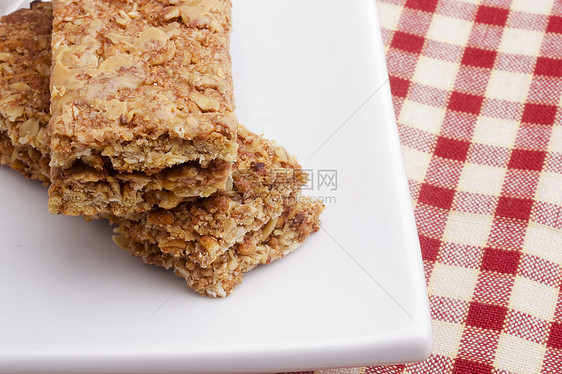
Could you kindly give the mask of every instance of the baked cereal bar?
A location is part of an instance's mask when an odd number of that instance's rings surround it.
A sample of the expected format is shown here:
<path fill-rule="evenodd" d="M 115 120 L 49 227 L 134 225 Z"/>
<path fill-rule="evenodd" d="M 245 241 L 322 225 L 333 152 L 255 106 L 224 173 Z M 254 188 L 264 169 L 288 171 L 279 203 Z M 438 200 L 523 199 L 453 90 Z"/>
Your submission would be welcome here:
<path fill-rule="evenodd" d="M 208 196 L 217 190 L 224 188 L 236 155 L 237 120 L 235 116 L 229 44 L 231 25 L 231 0 L 53 0 L 53 13 L 51 88 L 51 118 L 48 129 L 51 154 L 51 180 L 49 208 L 51 212 L 72 215 L 105 213 L 118 215 L 148 210 L 155 205 L 168 209 L 191 197 Z"/>
<path fill-rule="evenodd" d="M 235 286 L 241 283 L 243 274 L 262 264 L 267 264 L 282 257 L 298 248 L 310 234 L 318 231 L 320 226 L 319 216 L 324 208 L 322 204 L 315 202 L 304 196 L 300 196 L 295 204 L 287 205 L 282 215 L 277 219 L 272 231 L 265 238 L 259 233 L 248 233 L 242 242 L 235 245 L 226 252 L 222 254 L 207 268 L 203 268 L 186 256 L 178 257 L 161 251 L 159 247 L 137 236 L 128 230 L 128 226 L 121 226 L 116 231 L 117 235 L 114 239 L 118 245 L 129 251 L 135 256 L 143 259 L 145 263 L 164 267 L 168 269 L 174 269 L 176 275 L 184 278 L 189 286 L 200 294 L 215 297 L 225 297 L 229 295 Z"/>
<path fill-rule="evenodd" d="M 280 258 L 298 247 L 310 233 L 318 230 L 318 216 L 324 207 L 300 195 L 299 191 L 305 179 L 296 160 L 283 149 L 239 126 L 238 131 L 238 159 L 235 170 L 227 183 L 227 190 L 216 193 L 209 197 L 182 203 L 172 210 L 154 209 L 147 213 L 129 214 L 127 218 L 104 215 L 118 224 L 116 242 L 146 262 L 175 269 L 175 273 L 185 278 L 189 286 L 202 294 L 213 296 L 227 296 L 241 280 L 243 273 L 258 265 Z M 15 83 L 28 85 L 34 89 L 24 91 L 25 102 L 10 101 L 10 105 L 0 108 L 0 163 L 10 166 L 28 177 L 49 183 L 49 168 L 50 152 L 39 134 L 43 134 L 49 121 L 49 71 L 36 67 L 50 64 L 48 37 L 50 33 L 51 3 L 34 3 L 31 10 L 20 10 L 0 21 L 0 55 L 4 60 L 0 61 L 1 72 L 8 71 L 18 77 L 1 80 L 0 92 L 12 92 L 10 86 Z M 31 119 L 37 121 L 38 129 L 31 134 L 19 131 L 23 123 Z M 22 64 L 18 59 L 22 52 L 29 64 Z M 13 111 L 27 113 L 9 117 Z"/>
<path fill-rule="evenodd" d="M 172 209 L 166 210 L 159 208 L 144 213 L 130 214 L 124 217 L 108 216 L 111 221 L 127 228 L 136 237 L 158 246 L 161 251 L 175 257 L 187 257 L 200 266 L 206 268 L 219 256 L 235 244 L 240 242 L 248 232 L 259 230 L 262 236 L 267 237 L 274 227 L 285 206 L 295 202 L 298 193 L 305 182 L 306 178 L 296 160 L 281 147 L 248 131 L 242 126 L 238 128 L 238 158 L 226 190 L 217 192 L 209 197 L 183 203 Z"/>
<path fill-rule="evenodd" d="M 33 9 L 21 10 L 3 17 L 0 24 L 0 161 L 23 173 L 28 177 L 40 180 L 45 183 L 49 183 L 49 156 L 50 152 L 46 139 L 46 128 L 50 118 L 49 111 L 50 98 L 49 87 L 51 56 L 50 48 L 51 38 L 51 4 L 39 3 L 32 5 Z"/>

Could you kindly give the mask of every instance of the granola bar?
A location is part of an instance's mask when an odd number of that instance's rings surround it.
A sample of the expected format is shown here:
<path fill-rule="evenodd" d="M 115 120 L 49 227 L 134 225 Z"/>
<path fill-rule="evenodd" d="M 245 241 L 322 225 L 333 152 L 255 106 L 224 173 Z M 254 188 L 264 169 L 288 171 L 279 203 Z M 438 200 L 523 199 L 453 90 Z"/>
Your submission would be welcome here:
<path fill-rule="evenodd" d="M 286 149 L 250 132 L 239 124 L 237 137 L 238 149 L 238 156 L 231 176 L 224 191 L 218 191 L 209 197 L 181 203 L 177 206 L 168 210 L 157 208 L 147 212 L 130 214 L 120 217 L 109 215 L 97 215 L 123 226 L 128 226 L 130 231 L 137 237 L 158 245 L 162 251 L 177 256 L 187 256 L 202 267 L 206 267 L 233 245 L 241 241 L 249 231 L 261 230 L 265 236 L 272 230 L 285 205 L 295 200 L 296 194 L 305 182 L 305 176 L 295 158 L 287 153 Z M 2 151 L 3 156 L 11 158 L 9 162 L 20 165 L 19 170 L 29 170 L 26 174 L 46 179 L 49 150 L 46 148 L 39 159 L 34 147 L 17 147 L 19 139 L 15 133 L 15 143 L 17 151 Z M 47 117 L 41 124 L 39 130 L 43 131 L 48 119 L 48 105 L 42 105 L 39 117 Z M 40 96 L 49 89 L 43 78 L 43 86 L 38 86 L 35 92 Z M 34 160 L 42 160 L 36 166 Z"/>
<path fill-rule="evenodd" d="M 243 274 L 262 264 L 266 264 L 281 258 L 297 249 L 311 233 L 317 232 L 320 226 L 319 217 L 323 209 L 323 204 L 311 201 L 308 197 L 300 196 L 296 204 L 286 206 L 285 210 L 279 218 L 270 234 L 264 238 L 258 233 L 248 233 L 243 241 L 222 254 L 207 268 L 201 267 L 187 257 L 179 257 L 160 251 L 159 247 L 138 237 L 133 233 L 129 231 L 127 226 L 121 226 L 116 231 L 118 235 L 114 238 L 117 244 L 143 260 L 145 263 L 164 267 L 168 269 L 173 269 L 176 275 L 184 278 L 189 286 L 200 294 L 215 297 L 226 297 L 231 293 L 234 287 L 241 283 Z"/>
<path fill-rule="evenodd" d="M 192 202 L 185 202 L 170 210 L 155 209 L 147 213 L 131 214 L 124 217 L 108 217 L 111 221 L 125 227 L 138 238 L 159 246 L 161 251 L 175 257 L 188 257 L 192 261 L 205 268 L 233 245 L 240 242 L 248 232 L 260 230 L 262 236 L 267 237 L 274 227 L 285 206 L 294 202 L 297 194 L 306 179 L 294 157 L 287 154 L 285 149 L 248 131 L 243 126 L 239 126 L 238 135 L 239 148 L 238 157 L 233 174 L 226 191 L 220 191 L 207 198 L 198 199 Z"/>
<path fill-rule="evenodd" d="M 50 99 L 49 88 L 51 56 L 50 48 L 51 38 L 51 4 L 33 4 L 33 9 L 21 10 L 3 17 L 0 24 L 0 151 L 2 164 L 7 164 L 31 178 L 40 180 L 45 183 L 49 183 L 49 170 L 48 166 L 50 150 L 46 141 L 46 127 L 50 119 L 49 110 Z"/>
<path fill-rule="evenodd" d="M 114 0 L 53 0 L 54 13 L 52 42 L 53 58 L 51 77 L 51 118 L 48 130 L 51 153 L 51 180 L 49 208 L 51 212 L 73 215 L 106 213 L 118 215 L 148 210 L 155 205 L 168 209 L 191 197 L 208 196 L 225 185 L 237 153 L 236 146 L 237 119 L 234 114 L 234 105 L 229 44 L 231 25 L 231 0 Z"/>
<path fill-rule="evenodd" d="M 324 206 L 312 202 L 298 193 L 305 180 L 295 159 L 283 149 L 239 126 L 238 131 L 238 161 L 227 191 L 219 192 L 210 197 L 182 203 L 172 210 L 154 209 L 148 213 L 130 214 L 128 218 L 105 216 L 119 224 L 117 242 L 149 263 L 175 268 L 177 273 L 185 277 L 189 285 L 200 293 L 213 296 L 226 296 L 242 278 L 242 274 L 261 263 L 267 263 L 295 249 L 312 232 L 318 230 L 318 216 Z M 0 50 L 7 53 L 5 62 L 0 62 L 0 69 L 14 71 L 21 76 L 17 83 L 26 83 L 36 88 L 26 96 L 26 105 L 30 103 L 34 112 L 30 112 L 29 118 L 38 120 L 39 126 L 38 134 L 44 130 L 49 120 L 48 103 L 48 75 L 33 86 L 35 65 L 31 64 L 24 69 L 14 59 L 21 53 L 21 45 L 28 46 L 27 56 L 44 54 L 44 62 L 50 62 L 49 44 L 36 44 L 29 42 L 50 34 L 51 3 L 35 3 L 30 10 L 20 10 L 0 22 L 2 43 L 20 47 Z M 0 107 L 0 122 L 4 126 L 0 132 L 0 163 L 10 166 L 29 177 L 49 183 L 49 148 L 38 143 L 36 136 L 21 136 L 18 130 L 25 118 L 21 115 L 10 121 L 8 113 Z M 24 31 L 41 23 L 47 27 L 35 29 L 37 36 Z M 0 92 L 9 92 L 9 80 L 4 80 L 0 86 Z M 11 110 L 19 110 L 17 101 L 12 103 Z M 30 110 L 25 106 L 22 111 Z"/>
<path fill-rule="evenodd" d="M 174 269 L 176 275 L 184 278 L 188 286 L 203 295 L 215 297 L 227 297 L 235 286 L 241 283 L 243 274 L 261 264 L 266 264 L 281 258 L 297 249 L 311 233 L 319 230 L 319 216 L 323 209 L 323 205 L 312 201 L 301 195 L 297 195 L 293 201 L 297 203 L 285 204 L 283 213 L 269 222 L 275 222 L 266 229 L 260 229 L 246 232 L 242 240 L 217 255 L 213 262 L 204 267 L 197 261 L 198 257 L 182 251 L 178 253 L 165 252 L 152 240 L 147 240 L 142 228 L 134 221 L 128 223 L 122 218 L 118 219 L 123 223 L 116 228 L 115 242 L 125 250 L 142 259 L 145 263 Z M 46 169 L 38 165 L 33 156 L 40 156 L 29 146 L 21 146 L 18 152 L 9 139 L 0 132 L 0 163 L 10 165 L 19 171 L 27 170 L 24 175 L 41 175 Z M 28 157 L 11 159 L 12 155 L 32 155 Z M 21 168 L 13 165 L 21 165 Z"/>

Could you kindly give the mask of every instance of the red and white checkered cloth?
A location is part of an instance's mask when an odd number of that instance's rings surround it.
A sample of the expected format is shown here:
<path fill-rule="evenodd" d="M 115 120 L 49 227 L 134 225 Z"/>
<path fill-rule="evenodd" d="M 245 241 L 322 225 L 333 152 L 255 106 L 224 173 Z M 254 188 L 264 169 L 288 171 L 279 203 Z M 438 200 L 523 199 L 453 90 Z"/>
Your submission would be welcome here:
<path fill-rule="evenodd" d="M 377 6 L 384 40 L 394 102 L 422 249 L 435 335 L 433 355 L 419 364 L 329 371 L 333 373 L 500 374 L 562 373 L 562 108 L 562 0 L 378 0 Z"/>

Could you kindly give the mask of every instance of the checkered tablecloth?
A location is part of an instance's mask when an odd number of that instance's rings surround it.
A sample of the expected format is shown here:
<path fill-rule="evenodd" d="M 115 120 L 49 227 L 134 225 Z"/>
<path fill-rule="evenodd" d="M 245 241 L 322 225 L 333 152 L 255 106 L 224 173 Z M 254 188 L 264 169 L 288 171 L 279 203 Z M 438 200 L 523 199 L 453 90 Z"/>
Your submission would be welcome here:
<path fill-rule="evenodd" d="M 562 373 L 562 109 L 562 0 L 378 0 L 377 5 L 384 41 L 394 103 L 423 255 L 435 338 L 433 355 L 419 364 L 337 370 L 332 373 L 501 374 Z"/>

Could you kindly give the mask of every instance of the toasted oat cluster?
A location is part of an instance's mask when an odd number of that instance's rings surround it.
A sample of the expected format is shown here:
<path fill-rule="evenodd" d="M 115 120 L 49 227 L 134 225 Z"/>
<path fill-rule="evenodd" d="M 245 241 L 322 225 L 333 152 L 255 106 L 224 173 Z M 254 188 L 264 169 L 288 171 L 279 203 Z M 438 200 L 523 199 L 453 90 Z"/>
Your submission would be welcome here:
<path fill-rule="evenodd" d="M 51 81 L 51 118 L 48 130 L 51 152 L 51 180 L 49 208 L 53 213 L 93 215 L 99 213 L 120 214 L 145 211 L 154 205 L 170 208 L 191 197 L 207 196 L 224 187 L 236 155 L 236 139 L 237 121 L 235 117 L 229 44 L 231 25 L 231 5 L 229 0 L 172 0 L 160 1 L 138 0 L 53 0 L 54 13 L 52 45 L 53 57 Z"/>
<path fill-rule="evenodd" d="M 242 279 L 243 274 L 257 266 L 280 258 L 294 250 L 312 233 L 319 230 L 319 216 L 324 206 L 301 195 L 301 189 L 306 179 L 296 159 L 283 148 L 237 125 L 235 142 L 236 160 L 223 188 L 214 192 L 210 196 L 178 201 L 169 207 L 154 207 L 144 212 L 130 212 L 119 215 L 105 213 L 87 216 L 87 218 L 106 218 L 117 224 L 115 242 L 147 263 L 174 269 L 175 273 L 186 280 L 187 285 L 203 295 L 225 298 Z M 52 8 L 50 3 L 34 3 L 31 9 L 21 10 L 2 18 L 0 25 L 0 94 L 0 163 L 9 166 L 30 178 L 38 179 L 49 185 L 52 172 L 49 167 L 51 150 L 45 136 L 49 122 L 49 67 L 51 60 L 50 40 L 51 32 Z M 167 184 L 156 174 L 149 175 L 136 174 L 136 178 L 152 183 Z M 209 27 L 216 31 L 222 25 L 209 18 L 205 24 L 189 23 L 195 27 Z M 77 179 L 82 185 L 92 178 L 92 170 L 85 168 Z M 190 174 L 201 175 L 203 169 L 196 167 Z M 170 179 L 176 171 L 168 170 L 166 174 Z"/>
<path fill-rule="evenodd" d="M 46 139 L 46 127 L 50 119 L 49 110 L 50 98 L 48 89 L 50 76 L 51 54 L 50 50 L 52 17 L 50 16 L 51 4 L 39 3 L 31 10 L 21 10 L 2 18 L 0 25 L 0 141 L 1 163 L 9 165 L 29 177 L 49 183 L 49 156 L 50 152 Z"/>

